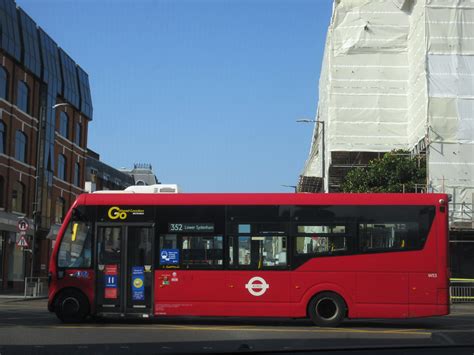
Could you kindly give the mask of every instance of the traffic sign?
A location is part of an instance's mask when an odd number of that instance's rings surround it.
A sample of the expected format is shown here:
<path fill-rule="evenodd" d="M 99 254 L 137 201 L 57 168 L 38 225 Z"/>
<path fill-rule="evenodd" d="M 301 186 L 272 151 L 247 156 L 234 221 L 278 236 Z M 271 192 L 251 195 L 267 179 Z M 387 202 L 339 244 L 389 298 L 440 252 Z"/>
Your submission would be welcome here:
<path fill-rule="evenodd" d="M 28 248 L 29 245 L 28 244 L 27 240 L 26 240 L 24 235 L 21 235 L 19 241 L 18 239 L 17 246 L 19 247 Z"/>
<path fill-rule="evenodd" d="M 27 231 L 29 227 L 29 224 L 27 220 L 23 218 L 19 220 L 17 226 L 19 231 Z"/>

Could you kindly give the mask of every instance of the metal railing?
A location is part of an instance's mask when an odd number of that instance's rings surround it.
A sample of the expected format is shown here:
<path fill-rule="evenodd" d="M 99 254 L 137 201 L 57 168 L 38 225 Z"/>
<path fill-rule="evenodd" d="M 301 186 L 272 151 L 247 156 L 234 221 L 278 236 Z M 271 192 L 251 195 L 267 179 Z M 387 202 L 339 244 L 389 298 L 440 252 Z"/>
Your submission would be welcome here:
<path fill-rule="evenodd" d="M 24 298 L 43 297 L 48 297 L 48 277 L 25 277 Z"/>
<path fill-rule="evenodd" d="M 472 203 L 467 204 L 469 203 L 461 202 L 463 203 L 450 203 L 449 206 L 450 222 L 463 222 L 472 223 L 474 222 L 473 215 L 473 207 Z"/>
<path fill-rule="evenodd" d="M 456 278 L 449 281 L 451 282 L 450 289 L 450 300 L 451 304 L 454 303 L 474 303 L 474 279 L 466 279 Z"/>

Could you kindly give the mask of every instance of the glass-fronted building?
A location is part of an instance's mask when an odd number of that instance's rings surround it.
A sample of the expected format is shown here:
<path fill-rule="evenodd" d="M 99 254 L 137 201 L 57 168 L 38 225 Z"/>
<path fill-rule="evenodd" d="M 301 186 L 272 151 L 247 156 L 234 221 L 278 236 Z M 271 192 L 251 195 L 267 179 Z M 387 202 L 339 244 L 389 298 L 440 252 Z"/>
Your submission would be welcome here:
<path fill-rule="evenodd" d="M 52 241 L 47 236 L 51 234 L 51 228 L 61 222 L 67 208 L 83 190 L 85 168 L 88 124 L 92 118 L 92 103 L 88 75 L 71 57 L 12 0 L 0 0 L 0 235 L 0 291 L 20 289 L 24 282 L 24 277 L 30 274 L 32 267 L 31 254 L 35 255 L 34 275 L 46 276 Z M 20 237 L 17 225 L 18 219 L 28 219 L 29 228 L 26 232 L 27 247 L 23 249 L 16 245 Z M 24 250 L 33 248 L 35 243 L 34 254 Z"/>

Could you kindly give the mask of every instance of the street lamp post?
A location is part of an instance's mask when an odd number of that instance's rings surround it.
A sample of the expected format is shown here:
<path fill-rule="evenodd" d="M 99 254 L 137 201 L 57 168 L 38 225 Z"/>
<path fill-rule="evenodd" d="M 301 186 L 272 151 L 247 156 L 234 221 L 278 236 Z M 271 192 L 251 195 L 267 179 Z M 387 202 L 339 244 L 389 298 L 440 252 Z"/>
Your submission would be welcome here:
<path fill-rule="evenodd" d="M 297 186 L 295 185 L 281 185 L 282 187 L 293 188 L 295 193 L 297 193 Z"/>
<path fill-rule="evenodd" d="M 321 157 L 322 159 L 322 177 L 324 180 L 325 176 L 325 123 L 324 121 L 308 119 L 299 119 L 295 122 L 302 123 L 314 123 L 318 126 L 321 126 L 321 131 L 322 139 L 321 137 L 322 153 Z"/>
<path fill-rule="evenodd" d="M 42 149 L 43 141 L 43 129 L 45 129 L 45 124 L 47 112 L 46 111 L 46 105 L 43 104 L 40 109 L 39 125 L 38 138 L 38 144 L 40 145 L 37 150 L 36 176 L 35 189 L 35 198 L 33 216 L 33 232 L 31 250 L 31 254 L 30 277 L 33 277 L 34 275 L 36 241 L 40 222 L 41 214 L 40 196 L 41 190 L 40 185 L 43 177 L 39 174 L 44 174 L 43 168 L 43 159 L 44 149 Z M 65 106 L 69 106 L 69 103 L 59 103 L 50 107 L 54 110 L 59 107 Z M 46 98 L 43 98 L 43 102 L 47 102 Z"/>
<path fill-rule="evenodd" d="M 55 109 L 59 107 L 66 106 L 70 106 L 70 104 L 68 103 L 59 103 L 54 105 L 53 104 L 52 109 Z"/>

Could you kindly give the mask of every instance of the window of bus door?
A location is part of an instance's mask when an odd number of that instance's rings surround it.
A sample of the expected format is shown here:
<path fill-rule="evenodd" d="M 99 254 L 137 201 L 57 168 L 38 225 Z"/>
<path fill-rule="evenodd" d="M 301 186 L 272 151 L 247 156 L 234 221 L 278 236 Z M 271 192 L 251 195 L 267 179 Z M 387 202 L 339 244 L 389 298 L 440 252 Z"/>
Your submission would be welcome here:
<path fill-rule="evenodd" d="M 104 227 L 102 234 L 99 234 L 98 243 L 98 259 L 99 257 L 98 264 L 121 264 L 121 238 L 122 232 L 121 227 Z"/>
<path fill-rule="evenodd" d="M 89 223 L 81 221 L 73 221 L 71 220 L 68 225 L 64 234 L 61 240 L 61 243 L 58 254 L 58 267 L 63 268 L 90 268 L 92 264 L 92 247 L 91 243 L 92 235 L 91 227 Z"/>

